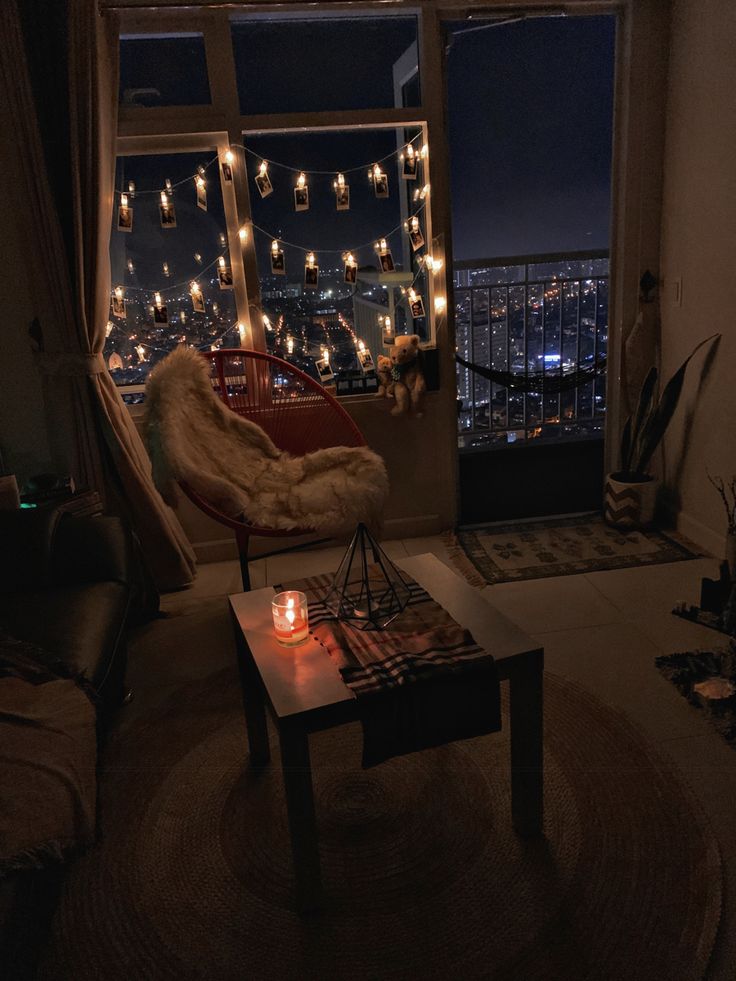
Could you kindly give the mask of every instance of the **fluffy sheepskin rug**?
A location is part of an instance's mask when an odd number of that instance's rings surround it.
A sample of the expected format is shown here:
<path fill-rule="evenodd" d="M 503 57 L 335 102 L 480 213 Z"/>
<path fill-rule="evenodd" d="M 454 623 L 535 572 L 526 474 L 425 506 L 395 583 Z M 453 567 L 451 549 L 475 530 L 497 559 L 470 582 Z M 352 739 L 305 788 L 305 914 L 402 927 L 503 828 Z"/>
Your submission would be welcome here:
<path fill-rule="evenodd" d="M 168 503 L 176 502 L 176 481 L 183 481 L 221 512 L 232 518 L 245 515 L 249 524 L 276 529 L 305 528 L 337 535 L 351 531 L 360 520 L 376 529 L 388 491 L 387 475 L 382 459 L 366 447 L 335 447 L 322 449 L 297 457 L 279 450 L 261 427 L 228 409 L 212 389 L 207 361 L 193 349 L 178 347 L 150 373 L 146 388 L 145 432 L 156 486 Z"/>

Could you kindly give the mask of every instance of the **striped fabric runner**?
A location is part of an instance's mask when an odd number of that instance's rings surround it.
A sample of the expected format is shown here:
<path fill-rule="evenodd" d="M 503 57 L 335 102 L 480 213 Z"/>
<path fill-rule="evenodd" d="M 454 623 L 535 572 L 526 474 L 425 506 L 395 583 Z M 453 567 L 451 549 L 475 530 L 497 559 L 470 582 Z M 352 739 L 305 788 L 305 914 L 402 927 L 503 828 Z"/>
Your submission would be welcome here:
<path fill-rule="evenodd" d="M 383 630 L 362 630 L 335 619 L 321 600 L 333 582 L 330 575 L 313 576 L 282 587 L 305 592 L 309 602 L 309 632 L 322 644 L 335 662 L 345 682 L 358 699 L 364 734 L 364 766 L 370 766 L 396 755 L 500 729 L 500 698 L 497 673 L 492 656 L 476 644 L 470 632 L 458 624 L 420 585 L 403 574 L 411 594 L 407 607 Z"/>

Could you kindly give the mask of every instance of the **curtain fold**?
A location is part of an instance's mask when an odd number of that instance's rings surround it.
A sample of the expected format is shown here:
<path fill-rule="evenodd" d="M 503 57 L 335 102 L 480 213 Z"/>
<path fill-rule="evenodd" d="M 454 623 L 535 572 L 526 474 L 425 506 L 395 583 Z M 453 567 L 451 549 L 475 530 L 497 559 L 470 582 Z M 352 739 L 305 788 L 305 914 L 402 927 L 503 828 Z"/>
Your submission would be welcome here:
<path fill-rule="evenodd" d="M 32 90 L 25 57 L 17 0 L 3 0 L 0 10 L 3 43 L 0 47 L 0 72 L 17 124 L 16 138 L 22 140 L 35 251 L 49 296 L 53 323 L 44 324 L 45 395 L 72 421 L 71 466 L 78 481 L 103 493 L 110 485 L 114 486 L 139 537 L 154 577 L 160 589 L 178 588 L 192 581 L 195 565 L 193 551 L 174 512 L 165 504 L 152 484 L 149 458 L 129 413 L 109 373 L 100 365 L 109 310 L 110 285 L 109 240 L 114 199 L 115 145 L 117 119 L 117 26 L 110 16 L 100 17 L 95 0 L 67 0 L 67 42 L 59 56 L 66 58 L 67 92 Z M 42 97 L 48 104 L 60 99 L 69 120 L 69 186 L 56 189 L 71 199 L 60 204 L 53 198 L 35 106 Z M 72 229 L 62 229 L 58 214 L 71 214 Z M 33 31 L 43 31 L 43 18 L 39 16 Z M 64 238 L 74 243 L 70 257 Z"/>

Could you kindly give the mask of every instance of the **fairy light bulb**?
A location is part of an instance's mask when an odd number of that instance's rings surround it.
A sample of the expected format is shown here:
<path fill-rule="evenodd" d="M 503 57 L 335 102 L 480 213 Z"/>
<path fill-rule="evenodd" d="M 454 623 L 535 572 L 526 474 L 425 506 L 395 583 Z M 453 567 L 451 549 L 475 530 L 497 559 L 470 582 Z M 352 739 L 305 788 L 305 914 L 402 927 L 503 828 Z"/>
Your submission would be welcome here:
<path fill-rule="evenodd" d="M 128 271 L 131 275 L 134 273 L 135 269 L 132 259 L 128 259 L 127 262 L 127 267 Z"/>
<path fill-rule="evenodd" d="M 120 199 L 122 209 L 123 208 L 127 208 L 128 206 L 128 195 L 124 193 L 122 193 Z"/>
<path fill-rule="evenodd" d="M 263 325 L 266 330 L 273 330 L 269 317 L 263 313 L 262 319 Z"/>
<path fill-rule="evenodd" d="M 419 221 L 418 217 L 414 216 L 411 219 L 411 229 L 413 233 L 419 231 Z"/>
<path fill-rule="evenodd" d="M 434 305 L 435 313 L 441 314 L 445 311 L 446 307 L 446 297 L 439 295 L 441 296 L 435 296 L 434 301 Z"/>
<path fill-rule="evenodd" d="M 413 303 L 415 302 L 417 298 L 417 294 L 413 288 L 408 289 L 408 296 L 410 301 Z"/>
<path fill-rule="evenodd" d="M 406 155 L 409 160 L 413 160 L 415 155 L 414 147 L 410 142 L 406 148 Z"/>
<path fill-rule="evenodd" d="M 259 177 L 266 177 L 268 169 L 268 165 L 266 161 L 262 160 L 259 167 Z"/>
<path fill-rule="evenodd" d="M 379 179 L 382 175 L 382 171 L 380 166 L 377 162 L 373 167 L 372 173 L 374 180 Z"/>
<path fill-rule="evenodd" d="M 162 206 L 167 206 L 168 202 L 168 199 L 167 194 L 165 191 L 161 191 L 160 197 Z"/>
<path fill-rule="evenodd" d="M 218 264 L 221 269 L 224 269 L 226 264 L 225 259 L 222 255 L 218 259 Z"/>
<path fill-rule="evenodd" d="M 279 250 L 279 245 L 277 240 L 272 240 L 271 250 L 273 254 L 277 254 Z"/>
<path fill-rule="evenodd" d="M 301 172 L 297 180 L 297 187 L 302 190 L 306 184 L 306 177 L 304 172 Z"/>
<path fill-rule="evenodd" d="M 247 226 L 244 225 L 239 229 L 238 233 L 241 244 L 245 244 L 247 240 L 248 236 L 248 231 Z"/>
<path fill-rule="evenodd" d="M 246 325 L 242 322 L 238 322 L 238 326 L 237 324 L 241 344 L 245 342 L 246 337 L 247 333 L 247 329 Z"/>
<path fill-rule="evenodd" d="M 234 154 L 229 148 L 224 155 L 224 159 L 227 164 L 231 166 L 234 162 Z"/>
<path fill-rule="evenodd" d="M 357 264 L 355 258 L 351 252 L 347 252 L 343 257 L 345 264 L 352 267 Z"/>
<path fill-rule="evenodd" d="M 135 196 L 135 192 L 136 186 L 134 181 L 129 181 L 128 184 L 128 192 L 131 197 Z"/>
<path fill-rule="evenodd" d="M 117 299 L 120 300 L 123 298 L 123 291 L 122 287 L 118 286 L 116 286 L 114 291 Z"/>
<path fill-rule="evenodd" d="M 201 265 L 202 261 L 202 257 L 200 253 L 199 254 L 198 252 L 193 254 L 193 256 L 196 262 Z"/>
<path fill-rule="evenodd" d="M 345 185 L 345 178 L 343 173 L 339 173 L 334 184 L 334 189 L 344 189 Z"/>
<path fill-rule="evenodd" d="M 173 189 L 172 190 L 172 185 L 171 180 L 167 178 L 166 180 L 165 178 L 165 187 L 168 194 L 171 194 Z"/>
<path fill-rule="evenodd" d="M 291 355 L 294 349 L 294 340 L 290 335 L 287 339 L 287 353 Z"/>
<path fill-rule="evenodd" d="M 219 235 L 219 242 L 222 248 L 225 248 L 227 241 L 225 234 L 221 232 Z"/>
<path fill-rule="evenodd" d="M 154 302 L 156 307 L 160 308 L 162 305 L 162 300 L 160 292 L 156 292 L 154 298 Z"/>
<path fill-rule="evenodd" d="M 200 173 L 195 179 L 196 184 L 197 188 L 201 189 L 205 187 L 206 183 L 204 179 Z"/>
<path fill-rule="evenodd" d="M 321 348 L 322 358 L 328 366 L 330 362 L 330 355 L 329 350 L 325 345 Z"/>
<path fill-rule="evenodd" d="M 307 264 L 309 268 L 313 268 L 315 263 L 315 256 L 313 252 L 310 252 L 307 256 Z"/>
<path fill-rule="evenodd" d="M 167 262 L 163 262 L 163 263 L 162 267 L 164 276 L 169 277 L 170 273 L 169 266 Z"/>
<path fill-rule="evenodd" d="M 365 345 L 363 341 L 359 340 L 357 345 L 359 353 L 363 354 L 365 351 Z"/>
<path fill-rule="evenodd" d="M 199 177 L 203 177 L 205 173 L 205 167 L 202 165 L 198 165 L 197 170 Z"/>

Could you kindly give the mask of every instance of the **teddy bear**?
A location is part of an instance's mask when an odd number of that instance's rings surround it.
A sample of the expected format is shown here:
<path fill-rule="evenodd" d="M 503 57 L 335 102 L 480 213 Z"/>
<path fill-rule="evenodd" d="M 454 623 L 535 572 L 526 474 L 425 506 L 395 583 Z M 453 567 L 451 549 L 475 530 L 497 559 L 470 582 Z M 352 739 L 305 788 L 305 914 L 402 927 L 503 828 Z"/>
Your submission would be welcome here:
<path fill-rule="evenodd" d="M 422 356 L 419 346 L 420 339 L 417 334 L 412 335 L 397 335 L 390 349 L 391 379 L 396 404 L 391 410 L 392 415 L 402 414 L 411 410 L 418 419 L 423 413 L 423 399 L 427 388 L 422 368 Z M 385 394 L 390 397 L 388 387 Z"/>
<path fill-rule="evenodd" d="M 390 398 L 394 398 L 394 381 L 392 377 L 392 363 L 390 358 L 383 355 L 378 355 L 376 369 L 379 385 L 376 395 Z"/>

